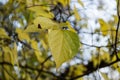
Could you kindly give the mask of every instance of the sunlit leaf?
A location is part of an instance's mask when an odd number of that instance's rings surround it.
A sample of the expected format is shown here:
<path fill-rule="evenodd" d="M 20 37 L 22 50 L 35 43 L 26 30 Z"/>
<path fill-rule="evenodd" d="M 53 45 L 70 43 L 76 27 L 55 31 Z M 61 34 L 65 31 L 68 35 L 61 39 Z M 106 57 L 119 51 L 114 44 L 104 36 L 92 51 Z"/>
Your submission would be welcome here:
<path fill-rule="evenodd" d="M 38 47 L 38 43 L 34 40 L 32 40 L 31 43 L 31 45 L 34 50 L 36 56 L 39 62 L 39 59 L 42 54 L 39 48 Z"/>
<path fill-rule="evenodd" d="M 80 0 L 78 0 L 78 2 L 83 8 L 84 6 L 84 5 L 82 1 Z"/>
<path fill-rule="evenodd" d="M 56 65 L 57 68 L 61 66 L 61 64 L 65 62 L 66 61 L 70 60 L 72 58 L 77 54 L 79 46 L 79 39 L 77 34 L 73 32 L 65 30 L 51 30 L 50 32 L 49 30 L 48 40 L 50 49 L 51 49 L 52 54 L 55 61 Z"/>
<path fill-rule="evenodd" d="M 104 60 L 105 62 L 109 62 L 110 60 L 110 55 L 107 51 L 101 50 L 100 53 L 101 51 L 100 59 Z"/>
<path fill-rule="evenodd" d="M 26 33 L 21 29 L 17 28 L 16 31 L 18 34 L 19 39 L 21 40 L 25 40 L 29 42 L 30 40 L 29 35 Z"/>
<path fill-rule="evenodd" d="M 105 80 L 109 80 L 108 76 L 107 75 L 107 74 L 100 72 L 102 76 L 104 79 Z"/>
<path fill-rule="evenodd" d="M 99 63 L 100 65 L 100 57 L 93 56 L 92 58 L 93 66 L 96 67 Z"/>
<path fill-rule="evenodd" d="M 113 54 L 111 62 L 116 60 L 117 59 L 115 54 L 114 56 Z"/>
<path fill-rule="evenodd" d="M 67 27 L 69 31 L 76 32 L 74 28 L 71 26 L 70 22 L 67 21 L 63 23 L 59 23 L 61 24 L 58 26 L 63 27 Z"/>
<path fill-rule="evenodd" d="M 59 25 L 55 22 L 48 18 L 44 17 L 37 17 L 34 21 L 34 23 L 37 27 L 39 23 L 41 27 L 43 29 L 58 29 L 58 27 Z"/>
<path fill-rule="evenodd" d="M 81 20 L 80 14 L 79 13 L 76 7 L 74 5 L 74 14 L 77 21 Z"/>
<path fill-rule="evenodd" d="M 40 39 L 41 43 L 45 50 L 46 49 L 47 51 L 48 47 L 48 34 L 43 33 L 42 35 L 44 36 L 41 36 L 40 34 Z"/>
<path fill-rule="evenodd" d="M 32 0 L 26 0 L 27 7 L 28 6 L 32 6 L 33 4 Z"/>
<path fill-rule="evenodd" d="M 76 66 L 75 75 L 78 75 L 83 74 L 84 71 L 86 71 L 86 68 L 82 65 L 78 65 Z"/>
<path fill-rule="evenodd" d="M 113 16 L 115 25 L 116 24 L 118 23 L 118 16 L 114 15 Z"/>
<path fill-rule="evenodd" d="M 99 19 L 100 27 L 101 30 L 103 35 L 106 36 L 108 33 L 110 29 L 110 27 L 103 19 Z"/>
<path fill-rule="evenodd" d="M 113 68 L 119 72 L 120 74 L 120 64 L 119 66 L 120 62 L 117 62 L 113 64 L 112 67 Z"/>
<path fill-rule="evenodd" d="M 32 32 L 39 32 L 44 31 L 42 29 L 38 28 L 39 27 L 31 24 L 29 25 L 28 25 L 26 29 L 25 28 L 24 32 L 29 32 L 27 33 Z"/>
<path fill-rule="evenodd" d="M 7 34 L 3 28 L 0 28 L 0 38 L 9 38 Z"/>
<path fill-rule="evenodd" d="M 47 9 L 42 8 L 44 7 L 38 6 L 35 6 L 28 8 L 30 10 L 34 12 L 35 12 L 36 16 L 41 16 L 49 18 L 53 18 L 54 17 L 53 12 L 52 14 L 49 10 L 48 12 Z"/>
<path fill-rule="evenodd" d="M 120 59 L 120 52 L 117 53 L 117 54 Z"/>
<path fill-rule="evenodd" d="M 15 42 L 13 46 L 15 47 L 12 49 L 12 50 L 14 61 L 14 62 L 18 64 L 17 58 L 18 59 L 17 46 Z"/>

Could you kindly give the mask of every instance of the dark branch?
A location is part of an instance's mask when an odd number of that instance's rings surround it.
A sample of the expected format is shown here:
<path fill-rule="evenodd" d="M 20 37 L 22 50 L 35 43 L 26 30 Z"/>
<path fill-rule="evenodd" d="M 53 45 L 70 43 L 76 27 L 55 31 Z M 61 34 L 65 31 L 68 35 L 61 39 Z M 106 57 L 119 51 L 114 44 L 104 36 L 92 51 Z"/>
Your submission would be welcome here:
<path fill-rule="evenodd" d="M 40 71 L 51 75 L 57 78 L 62 78 L 53 73 L 49 71 L 46 71 L 42 69 L 34 68 L 30 66 L 24 65 L 26 66 L 24 66 L 20 64 L 19 63 L 19 67 L 24 69 L 28 69 L 33 70 L 39 72 Z M 7 62 L 0 62 L 0 65 L 6 65 L 13 66 L 11 63 Z"/>
<path fill-rule="evenodd" d="M 41 64 L 42 65 L 49 59 L 53 56 L 51 55 L 47 57 Z"/>
<path fill-rule="evenodd" d="M 86 66 L 85 66 L 87 69 L 87 71 L 82 74 L 72 78 L 69 80 L 74 80 L 89 74 L 97 70 L 98 69 L 98 65 L 95 69 L 93 65 L 90 65 L 93 63 L 91 62 Z M 119 62 L 120 60 L 120 59 L 116 59 L 116 60 L 110 63 L 101 62 L 99 66 L 99 69 L 102 68 L 113 65 L 115 63 Z"/>
<path fill-rule="evenodd" d="M 52 72 L 48 71 L 42 69 L 34 68 L 30 66 L 24 65 L 26 66 L 20 65 L 18 66 L 21 68 L 22 68 L 38 71 L 36 72 L 41 72 L 49 74 L 57 78 L 58 79 L 64 79 L 64 80 L 66 79 L 60 76 L 58 76 Z M 75 76 L 77 77 L 70 78 L 70 80 L 74 80 L 78 78 L 82 77 L 91 73 L 97 70 L 98 69 L 98 65 L 95 69 L 93 65 L 90 65 L 94 63 L 90 62 L 88 63 L 90 64 L 84 66 L 87 68 L 87 72 L 86 70 L 82 75 Z M 99 69 L 102 68 L 112 65 L 115 63 L 119 62 L 120 60 L 120 59 L 116 59 L 115 61 L 108 63 L 107 63 L 103 61 L 102 60 L 99 66 Z M 13 66 L 11 63 L 7 62 L 0 62 L 0 65 L 6 65 Z"/>
<path fill-rule="evenodd" d="M 115 46 L 114 53 L 116 56 L 118 60 L 117 51 L 117 46 L 118 36 L 119 26 L 120 22 L 120 18 L 119 11 L 120 13 L 119 8 L 119 0 L 118 0 L 117 5 L 117 12 L 118 20 L 116 32 L 115 41 Z"/>

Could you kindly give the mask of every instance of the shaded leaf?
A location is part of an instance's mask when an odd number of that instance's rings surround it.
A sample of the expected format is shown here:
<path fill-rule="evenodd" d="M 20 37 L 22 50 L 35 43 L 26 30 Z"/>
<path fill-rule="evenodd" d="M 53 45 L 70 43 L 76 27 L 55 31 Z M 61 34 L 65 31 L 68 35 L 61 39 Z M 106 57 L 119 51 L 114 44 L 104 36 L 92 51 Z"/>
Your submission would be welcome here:
<path fill-rule="evenodd" d="M 5 61 L 8 62 L 10 62 L 13 66 L 14 64 L 14 56 L 13 58 L 14 54 L 13 55 L 12 50 L 8 47 L 3 47 L 4 55 Z"/>

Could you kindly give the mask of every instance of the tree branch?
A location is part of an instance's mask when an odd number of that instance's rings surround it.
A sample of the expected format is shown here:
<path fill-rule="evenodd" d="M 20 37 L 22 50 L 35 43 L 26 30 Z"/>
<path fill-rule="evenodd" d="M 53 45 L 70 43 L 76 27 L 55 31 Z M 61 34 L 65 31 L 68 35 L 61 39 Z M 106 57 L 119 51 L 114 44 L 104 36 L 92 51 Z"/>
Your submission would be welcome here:
<path fill-rule="evenodd" d="M 92 63 L 91 62 L 86 66 L 87 70 L 86 72 L 82 74 L 72 78 L 69 80 L 74 80 L 89 74 L 97 70 L 98 69 L 98 65 L 95 69 L 94 66 L 91 66 Z M 116 60 L 110 63 L 101 62 L 99 66 L 99 69 L 102 68 L 112 65 L 115 63 L 119 62 L 120 60 L 120 59 L 116 59 Z"/>
<path fill-rule="evenodd" d="M 59 79 L 60 78 L 62 78 L 53 73 L 49 71 L 46 71 L 42 69 L 34 68 L 30 66 L 24 65 L 26 66 L 24 66 L 20 64 L 19 63 L 19 67 L 25 69 L 35 70 L 35 71 L 39 72 L 40 71 L 51 75 Z M 6 65 L 13 66 L 11 63 L 7 62 L 0 62 L 0 65 Z"/>
<path fill-rule="evenodd" d="M 120 4 L 119 0 L 118 0 L 117 5 L 117 12 L 118 20 L 116 32 L 115 42 L 115 46 L 114 53 L 116 56 L 118 60 L 117 51 L 117 49 L 116 51 L 117 47 L 118 36 L 119 26 L 120 22 L 120 18 L 119 11 L 120 13 L 119 8 L 119 2 Z"/>
<path fill-rule="evenodd" d="M 70 80 L 74 80 L 89 74 L 97 70 L 98 69 L 98 65 L 95 69 L 94 66 L 92 64 L 94 63 L 90 62 L 88 63 L 90 64 L 84 66 L 88 69 L 84 72 L 84 73 L 75 77 L 70 78 Z M 60 76 L 58 76 L 55 74 L 49 71 L 46 71 L 42 69 L 34 68 L 30 66 L 24 65 L 26 66 L 20 65 L 18 66 L 21 68 L 23 68 L 37 71 L 38 73 L 40 71 L 41 72 L 49 74 L 57 78 L 58 79 L 62 79 L 66 80 L 66 79 Z M 104 62 L 106 61 L 101 61 L 100 66 L 99 64 L 99 69 L 102 68 L 112 65 L 115 63 L 119 62 L 120 60 L 120 59 L 116 59 L 115 61 L 108 63 Z M 11 63 L 7 62 L 0 62 L 0 65 L 6 65 L 13 66 Z"/>

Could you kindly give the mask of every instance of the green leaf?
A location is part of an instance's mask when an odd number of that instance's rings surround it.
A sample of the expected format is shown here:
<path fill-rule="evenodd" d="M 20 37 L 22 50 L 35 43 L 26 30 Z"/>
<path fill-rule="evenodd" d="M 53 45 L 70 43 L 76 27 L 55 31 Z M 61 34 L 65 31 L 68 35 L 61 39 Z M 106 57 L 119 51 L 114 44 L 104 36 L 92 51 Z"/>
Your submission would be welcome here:
<path fill-rule="evenodd" d="M 53 58 L 54 58 L 56 65 L 57 68 L 61 66 L 63 62 L 64 63 L 66 61 L 67 61 L 72 58 L 77 54 L 79 47 L 79 38 L 77 34 L 71 31 L 65 30 L 50 30 L 48 34 L 48 38 L 49 46 L 51 50 Z"/>

